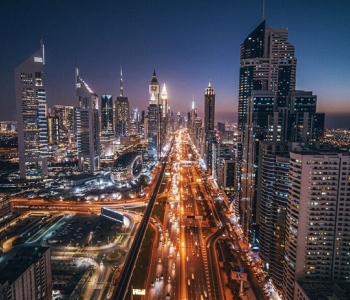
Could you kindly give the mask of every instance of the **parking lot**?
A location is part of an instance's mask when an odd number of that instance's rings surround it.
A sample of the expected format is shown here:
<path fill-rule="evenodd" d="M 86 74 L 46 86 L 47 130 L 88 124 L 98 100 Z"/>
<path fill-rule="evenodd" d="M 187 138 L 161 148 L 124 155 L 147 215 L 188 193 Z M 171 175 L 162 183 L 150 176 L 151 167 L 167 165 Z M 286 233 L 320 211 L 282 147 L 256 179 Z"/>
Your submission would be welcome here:
<path fill-rule="evenodd" d="M 119 235 L 123 230 L 123 225 L 112 220 L 95 214 L 90 214 L 88 215 L 70 215 L 63 218 L 54 226 L 48 230 L 43 238 L 43 242 L 53 247 L 58 246 L 60 247 L 65 246 L 81 248 L 82 247 L 99 247 L 107 245 L 117 239 Z"/>

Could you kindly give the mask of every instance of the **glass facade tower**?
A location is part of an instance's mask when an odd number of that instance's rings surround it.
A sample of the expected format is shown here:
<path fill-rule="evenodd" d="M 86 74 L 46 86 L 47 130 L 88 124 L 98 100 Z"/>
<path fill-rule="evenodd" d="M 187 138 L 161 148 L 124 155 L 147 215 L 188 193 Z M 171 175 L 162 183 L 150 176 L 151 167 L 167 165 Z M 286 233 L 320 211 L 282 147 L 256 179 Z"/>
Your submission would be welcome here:
<path fill-rule="evenodd" d="M 44 51 L 44 46 L 42 42 L 40 49 L 31 56 L 15 69 L 16 110 L 17 111 L 18 133 L 19 166 L 21 179 L 33 179 L 40 178 L 47 175 L 47 149 L 48 139 L 46 101 L 46 92 L 44 88 L 42 75 L 45 62 Z"/>

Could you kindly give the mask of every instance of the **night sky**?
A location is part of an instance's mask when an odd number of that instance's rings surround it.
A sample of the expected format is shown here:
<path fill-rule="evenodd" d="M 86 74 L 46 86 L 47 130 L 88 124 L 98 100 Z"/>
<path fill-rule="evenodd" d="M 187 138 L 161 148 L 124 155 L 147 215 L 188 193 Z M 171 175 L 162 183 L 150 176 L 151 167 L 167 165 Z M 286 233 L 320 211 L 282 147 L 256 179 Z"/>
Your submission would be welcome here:
<path fill-rule="evenodd" d="M 238 100 L 239 46 L 244 39 L 262 20 L 262 0 L 179 0 L 173 1 L 161 0 L 114 0 L 86 1 L 74 0 L 47 1 L 0 0 L 0 101 L 1 105 L 0 120 L 15 120 L 14 69 L 40 47 L 40 38 L 44 35 L 46 61 L 44 78 L 48 107 L 52 108 L 54 104 L 76 105 L 74 66 L 76 60 L 80 75 L 98 95 L 107 94 L 118 95 L 120 66 L 122 66 L 124 78 L 124 95 L 128 97 L 132 106 L 146 111 L 148 103 L 148 86 L 155 68 L 160 85 L 166 84 L 171 108 L 176 114 L 179 110 L 183 116 L 190 108 L 193 97 L 200 116 L 203 116 L 204 92 L 210 79 L 216 94 L 216 121 L 237 121 Z M 296 47 L 297 67 L 297 89 L 313 91 L 318 97 L 318 112 L 326 112 L 326 126 L 331 127 L 350 127 L 350 0 L 292 0 L 266 0 L 266 27 L 283 27 L 289 29 L 289 42 Z"/>

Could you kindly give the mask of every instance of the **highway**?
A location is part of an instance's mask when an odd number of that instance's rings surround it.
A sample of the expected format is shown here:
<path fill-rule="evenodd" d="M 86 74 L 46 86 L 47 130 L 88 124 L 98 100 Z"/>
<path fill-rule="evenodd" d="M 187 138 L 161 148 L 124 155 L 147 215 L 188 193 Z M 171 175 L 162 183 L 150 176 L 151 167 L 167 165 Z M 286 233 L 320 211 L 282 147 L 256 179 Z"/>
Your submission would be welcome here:
<path fill-rule="evenodd" d="M 162 165 L 159 177 L 158 177 L 156 185 L 147 207 L 144 213 L 144 216 L 140 224 L 138 231 L 135 236 L 134 241 L 130 249 L 120 276 L 119 282 L 114 294 L 111 298 L 117 300 L 124 299 L 133 273 L 134 268 L 139 252 L 148 224 L 159 189 L 162 179 L 164 175 L 166 164 L 166 160 L 161 161 Z"/>

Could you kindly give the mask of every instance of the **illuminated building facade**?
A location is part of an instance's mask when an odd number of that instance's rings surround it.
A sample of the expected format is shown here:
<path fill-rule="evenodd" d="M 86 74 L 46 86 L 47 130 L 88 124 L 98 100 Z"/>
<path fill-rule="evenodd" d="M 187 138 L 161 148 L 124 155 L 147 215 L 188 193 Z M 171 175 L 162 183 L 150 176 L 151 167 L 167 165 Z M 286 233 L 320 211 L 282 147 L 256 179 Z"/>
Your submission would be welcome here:
<path fill-rule="evenodd" d="M 100 121 L 99 98 L 83 80 L 79 75 L 78 68 L 76 68 L 76 87 L 79 104 L 77 108 L 75 108 L 75 128 L 78 148 L 79 168 L 82 172 L 93 174 L 100 169 Z"/>
<path fill-rule="evenodd" d="M 349 281 L 350 275 L 349 255 L 350 247 L 350 224 L 349 220 L 350 214 L 350 157 L 348 153 L 325 153 L 317 151 L 298 150 L 290 152 L 289 183 L 287 213 L 286 222 L 285 257 L 283 276 L 283 299 L 297 299 L 295 293 L 297 280 L 312 280 L 337 282 L 342 281 Z"/>
<path fill-rule="evenodd" d="M 160 126 L 159 122 L 160 122 L 159 96 L 160 92 L 159 84 L 157 79 L 156 72 L 154 71 L 151 82 L 149 85 L 149 95 L 148 118 L 148 126 L 147 130 L 148 148 L 148 161 L 156 161 L 160 153 L 159 151 L 160 143 L 159 138 L 160 140 L 160 136 L 159 130 Z"/>
<path fill-rule="evenodd" d="M 168 97 L 165 84 L 163 86 L 159 107 L 160 113 L 160 130 L 159 128 L 160 136 L 160 152 L 166 144 L 167 139 L 169 131 L 169 112 Z"/>
<path fill-rule="evenodd" d="M 204 131 L 205 137 L 204 158 L 209 174 L 215 170 L 213 163 L 213 159 L 215 158 L 214 154 L 213 145 L 216 140 L 215 135 L 215 130 L 214 126 L 215 118 L 215 95 L 214 90 L 211 86 L 211 82 L 209 80 L 209 84 L 205 91 L 204 100 Z"/>
<path fill-rule="evenodd" d="M 248 108 L 248 100 L 253 90 L 260 90 L 271 91 L 275 93 L 277 98 L 277 107 L 285 107 L 288 94 L 295 89 L 296 81 L 296 61 L 294 46 L 288 42 L 288 33 L 287 29 L 281 28 L 266 28 L 264 20 L 243 42 L 240 47 L 240 63 L 239 86 L 238 117 L 238 129 L 243 132 L 245 131 L 246 115 Z"/>
<path fill-rule="evenodd" d="M 15 80 L 16 104 L 18 131 L 18 143 L 19 159 L 20 179 L 37 179 L 47 175 L 47 149 L 48 139 L 46 109 L 46 92 L 43 83 L 43 70 L 45 62 L 44 51 L 44 46 L 42 42 L 40 49 L 27 59 L 15 69 Z"/>

